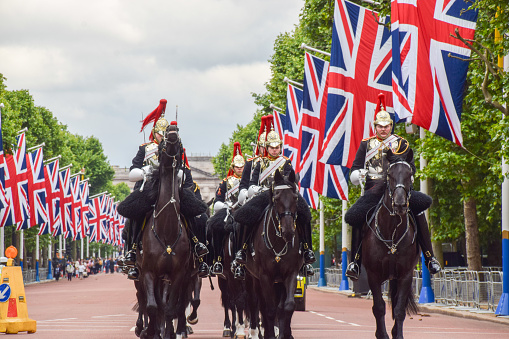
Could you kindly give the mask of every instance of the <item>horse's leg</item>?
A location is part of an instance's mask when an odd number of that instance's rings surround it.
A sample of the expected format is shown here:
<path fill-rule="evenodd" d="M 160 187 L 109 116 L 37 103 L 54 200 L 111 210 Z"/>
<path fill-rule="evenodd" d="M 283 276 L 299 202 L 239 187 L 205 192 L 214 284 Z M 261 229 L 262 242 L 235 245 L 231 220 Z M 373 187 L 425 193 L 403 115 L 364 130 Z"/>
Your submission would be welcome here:
<path fill-rule="evenodd" d="M 194 286 L 194 290 L 193 297 L 191 301 L 192 310 L 190 315 L 187 317 L 187 321 L 192 325 L 196 324 L 198 321 L 197 310 L 200 304 L 200 293 L 202 285 L 202 279 L 197 276 L 195 278 L 196 280 Z"/>
<path fill-rule="evenodd" d="M 155 281 L 154 276 L 152 272 L 144 272 L 143 275 L 143 282 L 145 287 L 146 299 L 146 311 L 148 315 L 149 320 L 147 328 L 143 330 L 140 336 L 143 339 L 148 338 L 152 339 L 154 337 L 156 329 L 159 329 L 157 318 L 158 314 L 158 304 L 156 300 L 156 294 Z"/>
<path fill-rule="evenodd" d="M 402 278 L 395 280 L 390 281 L 390 290 L 395 289 L 393 294 L 391 291 L 391 298 L 395 297 L 392 301 L 392 309 L 393 317 L 395 321 L 392 330 L 392 335 L 393 339 L 403 339 L 403 323 L 405 319 L 409 296 L 414 297 L 411 295 L 412 276 L 413 271 L 410 271 L 410 274 L 408 274 Z"/>
<path fill-rule="evenodd" d="M 259 287 L 263 286 L 263 288 L 259 288 L 260 298 L 262 309 L 262 313 L 264 328 L 264 338 L 269 339 L 276 339 L 274 330 L 276 313 L 276 307 L 275 300 L 276 292 L 275 294 L 273 279 L 261 274 L 260 277 Z"/>
<path fill-rule="evenodd" d="M 368 274 L 368 283 L 373 295 L 373 303 L 372 312 L 375 317 L 376 321 L 376 328 L 375 337 L 378 339 L 389 339 L 386 329 L 385 322 L 385 317 L 386 309 L 385 302 L 382 295 L 381 284 L 373 278 L 370 278 L 370 274 Z"/>
<path fill-rule="evenodd" d="M 258 328 L 260 320 L 259 317 L 259 307 L 257 295 L 255 289 L 254 282 L 254 278 L 247 274 L 245 282 L 246 305 L 247 313 L 249 314 L 250 328 L 249 334 L 252 339 L 259 339 L 258 332 Z"/>
<path fill-rule="evenodd" d="M 230 310 L 229 303 L 229 294 L 227 282 L 225 279 L 218 277 L 218 285 L 221 292 L 221 301 L 224 311 L 224 320 L 223 337 L 230 337 L 231 333 L 231 328 L 232 326 L 229 315 L 229 308 Z"/>
<path fill-rule="evenodd" d="M 191 278 L 189 274 L 183 274 L 182 276 L 176 279 L 177 283 L 175 287 L 179 290 L 176 291 L 177 302 L 176 306 L 178 323 L 177 328 L 177 335 L 181 335 L 183 338 L 187 338 L 187 328 L 186 313 L 186 309 L 190 302 L 192 293 L 193 286 L 192 284 L 188 284 L 186 280 Z"/>
<path fill-rule="evenodd" d="M 297 275 L 296 273 L 289 276 L 285 281 L 284 285 L 282 289 L 283 312 L 284 316 L 283 317 L 284 321 L 280 329 L 280 338 L 284 338 L 289 339 L 293 338 L 291 330 L 291 321 L 295 308 L 295 301 L 294 297 L 296 288 L 297 280 Z"/>

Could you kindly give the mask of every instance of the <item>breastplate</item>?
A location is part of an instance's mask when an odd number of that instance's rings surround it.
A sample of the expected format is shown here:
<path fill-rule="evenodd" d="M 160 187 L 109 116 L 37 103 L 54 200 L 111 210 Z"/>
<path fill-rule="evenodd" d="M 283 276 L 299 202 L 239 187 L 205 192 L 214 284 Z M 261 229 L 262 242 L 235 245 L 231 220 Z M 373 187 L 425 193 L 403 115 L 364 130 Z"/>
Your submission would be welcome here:
<path fill-rule="evenodd" d="M 240 182 L 240 179 L 234 176 L 230 176 L 227 180 L 227 192 Z M 230 200 L 233 203 L 237 202 L 238 196 L 239 191 L 237 189 L 237 192 L 231 196 L 227 197 L 226 198 Z"/>
<path fill-rule="evenodd" d="M 277 169 L 283 174 L 284 170 L 283 170 L 286 163 L 287 162 L 283 162 L 276 170 L 273 171 L 261 185 L 265 187 L 270 187 L 272 184 L 274 180 L 274 175 Z M 275 159 L 268 158 L 264 158 L 260 165 L 260 175 L 276 161 L 280 158 L 279 157 Z"/>
<path fill-rule="evenodd" d="M 154 165 L 158 163 L 158 153 L 157 148 L 158 150 L 158 146 L 157 144 L 152 142 L 152 143 L 149 144 L 145 146 L 145 154 L 153 153 L 149 158 L 145 159 L 144 164 L 145 165 Z"/>
<path fill-rule="evenodd" d="M 386 158 L 387 151 L 390 149 L 395 153 L 399 148 L 400 139 L 390 142 L 383 142 L 375 138 L 373 138 L 368 141 L 367 152 L 374 149 L 378 149 L 378 152 L 370 159 L 366 163 L 366 168 L 368 171 L 368 177 L 372 179 L 382 179 L 382 175 L 388 166 L 388 162 Z"/>

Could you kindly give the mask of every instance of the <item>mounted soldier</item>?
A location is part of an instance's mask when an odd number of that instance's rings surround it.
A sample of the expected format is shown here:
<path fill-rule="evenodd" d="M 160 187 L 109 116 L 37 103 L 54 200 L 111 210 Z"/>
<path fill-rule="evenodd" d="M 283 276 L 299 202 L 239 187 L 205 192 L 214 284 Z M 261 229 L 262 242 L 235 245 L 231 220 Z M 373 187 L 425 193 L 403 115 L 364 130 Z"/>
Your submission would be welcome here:
<path fill-rule="evenodd" d="M 274 174 L 277 170 L 284 176 L 288 176 L 293 169 L 290 160 L 282 155 L 282 141 L 278 133 L 273 128 L 267 133 L 266 144 L 267 157 L 260 159 L 254 169 L 251 177 L 249 191 L 254 192 L 254 197 L 234 214 L 235 219 L 242 226 L 240 231 L 243 242 L 242 248 L 236 254 L 235 260 L 238 265 L 235 269 L 235 277 L 241 279 L 245 278 L 245 271 L 244 266 L 246 262 L 246 250 L 248 249 L 252 234 L 254 220 L 253 215 L 258 216 L 262 215 L 263 210 L 270 204 L 268 190 L 272 184 L 274 179 Z M 301 249 L 304 259 L 304 270 L 307 275 L 315 274 L 311 265 L 316 260 L 312 250 L 311 227 L 311 215 L 308 205 L 299 193 L 298 199 L 296 225 L 301 241 Z M 266 127 L 271 127 L 273 121 L 269 121 Z"/>
<path fill-rule="evenodd" d="M 151 212 L 157 196 L 157 178 L 152 178 L 156 174 L 154 170 L 158 165 L 159 145 L 169 124 L 164 116 L 167 100 L 161 99 L 158 107 L 143 120 L 141 131 L 150 123 L 154 122 L 150 137 L 150 142 L 140 145 L 137 154 L 133 159 L 128 180 L 136 182 L 133 191 L 118 207 L 119 213 L 127 218 L 124 236 L 128 250 L 123 264 L 128 268 L 128 279 L 137 280 L 139 276 L 139 270 L 136 265 L 136 251 L 139 245 L 141 232 L 147 213 Z M 192 226 L 187 230 L 193 234 L 194 217 L 206 211 L 206 204 L 195 198 L 193 191 L 193 181 L 190 169 L 183 151 L 183 167 L 179 176 L 182 182 L 183 193 L 181 211 Z M 194 236 L 190 236 L 196 257 L 201 259 L 208 251 L 205 245 Z M 208 267 L 201 265 L 199 271 L 208 272 Z M 176 122 L 172 121 L 171 125 L 176 125 Z"/>
<path fill-rule="evenodd" d="M 417 170 L 414 163 L 413 151 L 410 147 L 408 141 L 398 135 L 392 134 L 393 122 L 389 113 L 384 110 L 383 97 L 380 97 L 376 117 L 373 124 L 375 129 L 375 136 L 362 140 L 351 168 L 350 180 L 355 185 L 363 184 L 363 194 L 345 214 L 345 221 L 352 226 L 352 259 L 347 268 L 346 275 L 354 281 L 358 280 L 361 268 L 361 257 L 362 229 L 364 224 L 370 217 L 369 213 L 372 212 L 384 193 L 386 173 L 388 167 L 387 154 L 389 150 L 405 159 L 411 167 L 413 176 Z M 418 191 L 413 190 L 409 192 L 410 198 L 409 206 L 417 227 L 417 239 L 425 258 L 425 262 L 431 274 L 435 274 L 441 270 L 441 266 L 434 256 L 427 222 L 424 211 L 431 206 L 432 198 Z"/>
<path fill-rule="evenodd" d="M 241 146 L 239 142 L 234 142 L 233 156 L 230 165 L 227 177 L 222 180 L 217 189 L 214 201 L 214 216 L 211 217 L 208 224 L 209 230 L 212 234 L 212 240 L 214 252 L 213 259 L 214 263 L 212 267 L 211 273 L 216 274 L 223 274 L 223 268 L 222 260 L 223 256 L 223 241 L 226 235 L 233 231 L 233 218 L 229 211 L 237 206 L 240 182 L 242 177 L 245 164 L 245 160 L 241 151 Z"/>

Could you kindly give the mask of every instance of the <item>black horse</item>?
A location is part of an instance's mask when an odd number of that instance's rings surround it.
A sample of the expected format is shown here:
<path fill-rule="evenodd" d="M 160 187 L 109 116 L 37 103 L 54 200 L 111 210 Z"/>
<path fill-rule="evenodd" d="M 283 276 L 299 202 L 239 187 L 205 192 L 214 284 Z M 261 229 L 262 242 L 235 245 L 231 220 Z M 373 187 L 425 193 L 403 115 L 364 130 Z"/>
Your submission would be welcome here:
<path fill-rule="evenodd" d="M 419 257 L 419 247 L 416 242 L 416 231 L 413 220 L 409 212 L 409 202 L 412 186 L 412 170 L 409 164 L 390 152 L 387 157 L 390 163 L 384 188 L 385 192 L 382 198 L 364 227 L 363 248 L 362 253 L 370 287 L 373 297 L 373 313 L 376 319 L 376 338 L 389 338 L 385 327 L 385 303 L 382 295 L 381 286 L 385 280 L 389 280 L 389 292 L 392 305 L 392 316 L 395 321 L 392 330 L 392 338 L 403 338 L 403 324 L 407 311 L 409 314 L 418 312 L 412 291 L 413 272 Z"/>
<path fill-rule="evenodd" d="M 173 319 L 179 319 L 176 333 L 180 336 L 186 336 L 186 325 L 185 310 L 189 302 L 190 291 L 189 286 L 193 264 L 190 244 L 186 230 L 185 218 L 180 214 L 180 190 L 179 179 L 177 175 L 182 163 L 182 145 L 175 125 L 168 125 L 164 138 L 159 147 L 159 181 L 158 196 L 153 213 L 147 219 L 144 226 L 142 240 L 143 254 L 138 253 L 137 258 L 141 261 L 140 290 L 144 293 L 139 302 L 149 319 L 147 327 L 141 332 L 141 338 L 160 338 L 162 334 L 166 338 L 176 338 L 173 326 Z"/>
<path fill-rule="evenodd" d="M 297 215 L 298 190 L 293 169 L 288 177 L 283 177 L 280 171 L 275 171 L 274 182 L 270 190 L 270 203 L 260 221 L 255 227 L 253 238 L 254 257 L 248 250 L 246 267 L 250 275 L 256 278 L 254 282 L 254 290 L 249 294 L 259 296 L 260 308 L 264 330 L 264 338 L 269 339 L 275 339 L 274 326 L 278 319 L 279 339 L 288 339 L 293 338 L 291 331 L 291 320 L 295 307 L 294 295 L 296 287 L 297 275 L 303 264 L 303 258 L 299 251 L 299 238 L 295 223 Z"/>

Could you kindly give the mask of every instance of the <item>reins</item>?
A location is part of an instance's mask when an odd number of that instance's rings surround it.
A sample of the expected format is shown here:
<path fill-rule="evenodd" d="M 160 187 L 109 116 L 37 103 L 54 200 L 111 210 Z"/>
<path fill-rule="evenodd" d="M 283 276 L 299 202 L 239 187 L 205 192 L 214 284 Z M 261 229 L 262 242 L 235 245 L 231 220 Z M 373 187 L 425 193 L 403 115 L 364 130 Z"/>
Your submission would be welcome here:
<path fill-rule="evenodd" d="M 406 236 L 410 227 L 409 216 L 409 204 L 411 193 L 411 188 L 407 191 L 405 186 L 402 184 L 397 184 L 392 192 L 391 190 L 389 180 L 386 180 L 386 190 L 391 200 L 391 205 L 392 209 L 389 209 L 385 203 L 385 193 L 375 207 L 375 211 L 368 220 L 366 220 L 367 225 L 371 230 L 379 241 L 381 241 L 389 250 L 388 254 L 394 254 L 397 252 L 397 248 L 401 242 Z M 403 221 L 402 217 L 399 214 L 400 219 L 398 224 L 395 227 L 392 233 L 390 240 L 386 240 L 381 233 L 379 225 L 379 220 L 378 216 L 382 206 L 388 211 L 390 216 L 394 216 L 398 215 L 394 212 L 394 200 L 393 195 L 397 188 L 403 188 L 407 197 L 407 203 L 405 215 L 406 215 L 406 227 L 404 233 L 395 241 L 396 232 Z M 396 164 L 404 164 L 410 168 L 412 167 L 405 161 L 400 161 L 390 164 L 389 169 Z M 412 244 L 415 242 L 416 232 L 414 231 L 412 242 Z M 374 229 L 371 225 L 373 218 L 375 222 Z M 369 210 L 366 216 L 370 214 Z"/>

